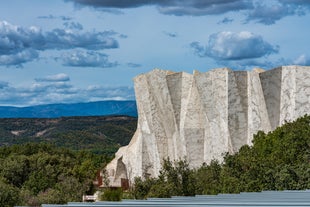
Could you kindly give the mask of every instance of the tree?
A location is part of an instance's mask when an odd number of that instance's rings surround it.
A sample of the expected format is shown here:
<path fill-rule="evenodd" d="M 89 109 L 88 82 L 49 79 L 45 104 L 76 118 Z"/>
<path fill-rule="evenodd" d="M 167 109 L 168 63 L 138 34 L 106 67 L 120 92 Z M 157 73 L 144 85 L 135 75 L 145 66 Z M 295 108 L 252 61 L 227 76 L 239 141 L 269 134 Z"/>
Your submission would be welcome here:
<path fill-rule="evenodd" d="M 169 158 L 163 160 L 163 165 L 158 178 L 146 178 L 143 180 L 140 178 L 135 178 L 134 185 L 133 193 L 135 198 L 158 197 L 184 196 L 190 196 L 195 195 L 195 189 L 196 181 L 194 178 L 193 170 L 189 169 L 189 163 L 185 159 L 183 160 L 176 161 L 172 163 Z"/>
<path fill-rule="evenodd" d="M 31 170 L 30 169 L 29 162 L 28 158 L 24 155 L 22 155 L 10 154 L 7 158 L 2 161 L 0 165 L 0 175 L 6 179 L 7 181 L 17 187 L 21 187 L 23 184 L 28 178 L 28 176 Z"/>
<path fill-rule="evenodd" d="M 19 203 L 20 202 L 19 197 L 19 192 L 18 188 L 17 188 L 10 184 L 8 184 L 3 180 L 0 179 L 0 206 L 3 207 L 11 207 Z"/>
<path fill-rule="evenodd" d="M 196 170 L 195 169 L 196 187 L 196 194 L 208 194 L 215 195 L 221 192 L 221 182 L 220 177 L 221 171 L 221 167 L 220 163 L 216 160 L 212 160 L 210 164 L 208 165 L 204 163 L 201 167 Z"/>
<path fill-rule="evenodd" d="M 155 179 L 151 178 L 147 178 L 144 180 L 143 181 L 141 177 L 135 177 L 134 180 L 134 185 L 131 191 L 134 198 L 137 199 L 146 199 L 149 193 L 151 188 L 155 183 Z"/>
<path fill-rule="evenodd" d="M 19 203 L 23 205 L 39 206 L 43 203 L 65 203 L 69 201 L 81 201 L 83 194 L 88 192 L 93 189 L 93 185 L 92 181 L 96 174 L 96 169 L 102 168 L 102 163 L 106 163 L 108 160 L 106 156 L 93 154 L 90 152 L 78 152 L 44 144 L 27 144 L 25 147 L 17 145 L 10 147 L 0 148 L 0 171 L 1 189 L 7 190 L 0 190 L 1 197 L 1 201 L 7 203 L 16 205 Z M 13 195 L 19 195 L 17 201 Z M 12 197 L 9 201 L 6 199 Z"/>

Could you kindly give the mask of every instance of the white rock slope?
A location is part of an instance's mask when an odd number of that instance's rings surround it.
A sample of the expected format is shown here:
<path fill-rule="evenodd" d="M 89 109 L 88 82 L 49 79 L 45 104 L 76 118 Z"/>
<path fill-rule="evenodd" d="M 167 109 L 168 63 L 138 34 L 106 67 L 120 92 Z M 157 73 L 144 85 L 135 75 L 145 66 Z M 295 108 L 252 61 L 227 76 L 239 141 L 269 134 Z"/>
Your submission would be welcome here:
<path fill-rule="evenodd" d="M 257 69 L 250 71 L 233 71 L 227 68 L 222 68 L 203 73 L 196 71 L 192 74 L 181 72 L 177 73 L 156 69 L 148 73 L 137 76 L 134 80 L 138 112 L 138 124 L 136 132 L 128 146 L 120 148 L 115 158 L 106 168 L 112 186 L 121 186 L 121 182 L 127 179 L 131 182 L 134 177 L 146 175 L 158 176 L 163 159 L 168 157 L 172 160 L 187 159 L 192 167 L 198 167 L 204 162 L 208 163 L 213 159 L 221 160 L 224 152 L 236 153 L 242 145 L 251 144 L 253 134 L 260 130 L 267 132 L 276 128 L 286 121 L 290 121 L 310 112 L 310 67 L 294 66 L 284 66 L 268 71 Z"/>

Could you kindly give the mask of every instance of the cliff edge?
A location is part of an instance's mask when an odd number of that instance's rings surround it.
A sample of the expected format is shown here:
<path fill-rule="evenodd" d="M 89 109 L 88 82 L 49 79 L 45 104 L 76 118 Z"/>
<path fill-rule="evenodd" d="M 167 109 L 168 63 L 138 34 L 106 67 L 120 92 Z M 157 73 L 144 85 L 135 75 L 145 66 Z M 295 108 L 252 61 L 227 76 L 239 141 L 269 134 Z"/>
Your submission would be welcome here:
<path fill-rule="evenodd" d="M 172 160 L 187 159 L 192 168 L 198 167 L 204 162 L 208 163 L 213 159 L 221 160 L 224 152 L 234 153 L 238 151 L 241 146 L 246 144 L 251 145 L 253 134 L 260 130 L 267 132 L 273 130 L 287 121 L 291 121 L 305 114 L 310 112 L 310 67 L 304 66 L 284 66 L 265 71 L 258 69 L 251 71 L 234 71 L 228 68 L 221 68 L 202 73 L 196 71 L 192 74 L 155 69 L 148 73 L 137 76 L 134 80 L 138 112 L 138 124 L 137 129 L 129 145 L 119 149 L 114 158 L 106 167 L 110 186 L 122 186 L 131 181 L 137 176 L 158 176 L 163 159 L 168 157 Z"/>

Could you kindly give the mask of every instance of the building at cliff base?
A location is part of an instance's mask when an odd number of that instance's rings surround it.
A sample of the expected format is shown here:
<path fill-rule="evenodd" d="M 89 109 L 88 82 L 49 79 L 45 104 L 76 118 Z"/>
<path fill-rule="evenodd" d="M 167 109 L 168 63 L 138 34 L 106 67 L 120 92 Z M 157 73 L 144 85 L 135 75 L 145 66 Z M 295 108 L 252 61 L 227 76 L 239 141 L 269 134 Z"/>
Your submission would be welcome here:
<path fill-rule="evenodd" d="M 302 66 L 283 66 L 272 70 L 264 71 L 258 68 L 251 71 L 236 71 L 226 68 L 215 69 L 204 73 L 196 71 L 192 74 L 155 69 L 148 73 L 137 76 L 134 80 L 137 105 L 138 109 L 138 122 L 137 129 L 129 145 L 120 148 L 113 159 L 106 167 L 110 186 L 122 186 L 127 181 L 131 182 L 136 176 L 158 176 L 163 160 L 168 157 L 172 160 L 186 159 L 192 168 L 201 166 L 204 162 L 209 163 L 212 159 L 222 160 L 224 152 L 234 153 L 238 151 L 240 147 L 246 144 L 251 145 L 254 134 L 261 130 L 265 132 L 273 130 L 287 121 L 291 121 L 310 112 L 310 67 Z"/>

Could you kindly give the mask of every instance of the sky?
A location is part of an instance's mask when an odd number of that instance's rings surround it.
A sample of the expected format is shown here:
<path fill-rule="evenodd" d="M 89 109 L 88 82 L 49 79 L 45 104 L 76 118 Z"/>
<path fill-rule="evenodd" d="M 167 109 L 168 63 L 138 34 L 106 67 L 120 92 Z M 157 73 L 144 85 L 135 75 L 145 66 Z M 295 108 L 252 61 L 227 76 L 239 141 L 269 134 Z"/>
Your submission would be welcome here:
<path fill-rule="evenodd" d="M 26 106 L 57 103 L 71 103 L 110 100 L 135 100 L 133 77 L 157 68 L 178 72 L 182 71 L 191 73 L 195 70 L 206 72 L 215 68 L 228 67 L 234 70 L 251 70 L 258 67 L 268 70 L 283 65 L 310 65 L 310 0 L 144 0 L 55 0 L 51 1 L 33 0 L 9 0 L 0 2 L 0 106 Z"/>

